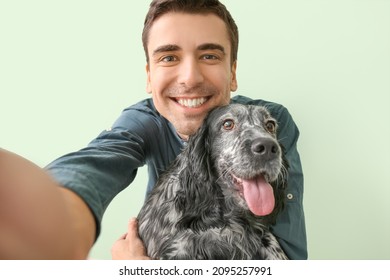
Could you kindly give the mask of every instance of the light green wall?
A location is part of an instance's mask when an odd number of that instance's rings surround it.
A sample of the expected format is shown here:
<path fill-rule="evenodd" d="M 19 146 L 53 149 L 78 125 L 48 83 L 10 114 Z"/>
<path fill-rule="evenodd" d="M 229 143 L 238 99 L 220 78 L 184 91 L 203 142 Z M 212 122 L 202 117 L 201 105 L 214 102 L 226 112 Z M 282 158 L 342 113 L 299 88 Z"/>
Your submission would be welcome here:
<path fill-rule="evenodd" d="M 224 0 L 240 28 L 240 44 L 238 69 L 239 89 L 237 93 L 282 103 L 290 110 L 301 131 L 299 146 L 305 174 L 305 207 L 310 259 L 390 259 L 390 109 L 390 1 L 370 0 L 308 0 L 282 1 L 248 0 L 242 1 Z M 81 1 L 21 0 L 0 2 L 0 146 L 30 159 L 41 167 L 63 154 L 83 147 L 101 131 L 111 125 L 123 108 L 145 97 L 145 60 L 140 38 L 143 20 L 149 1 Z M 119 195 L 107 211 L 103 224 L 103 231 L 91 254 L 91 258 L 109 258 L 111 244 L 125 231 L 128 218 L 136 215 L 142 203 L 146 181 L 146 170 L 142 169 L 132 186 Z"/>

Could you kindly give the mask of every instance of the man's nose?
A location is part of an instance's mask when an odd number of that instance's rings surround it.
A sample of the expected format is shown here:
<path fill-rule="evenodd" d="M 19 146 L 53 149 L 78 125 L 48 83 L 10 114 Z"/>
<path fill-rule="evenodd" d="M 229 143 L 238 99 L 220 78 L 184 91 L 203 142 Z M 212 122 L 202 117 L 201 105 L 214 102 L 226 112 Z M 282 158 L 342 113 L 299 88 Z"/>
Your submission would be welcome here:
<path fill-rule="evenodd" d="M 179 69 L 178 78 L 178 82 L 183 85 L 189 88 L 195 87 L 204 81 L 204 77 L 202 71 L 201 66 L 195 58 L 188 58 L 184 60 L 183 60 Z"/>

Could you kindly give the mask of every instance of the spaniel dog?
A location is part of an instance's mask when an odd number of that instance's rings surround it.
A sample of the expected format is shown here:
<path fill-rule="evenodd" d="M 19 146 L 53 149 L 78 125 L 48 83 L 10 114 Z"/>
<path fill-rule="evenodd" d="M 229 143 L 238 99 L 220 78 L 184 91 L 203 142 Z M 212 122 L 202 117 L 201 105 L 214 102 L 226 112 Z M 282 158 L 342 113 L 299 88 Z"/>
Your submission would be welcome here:
<path fill-rule="evenodd" d="M 283 191 L 286 185 L 287 167 L 282 148 L 276 139 L 277 124 L 265 107 L 233 104 L 212 110 L 199 130 L 189 140 L 185 148 L 165 173 L 161 175 L 155 187 L 148 197 L 138 216 L 140 236 L 146 247 L 148 256 L 155 259 L 287 259 L 277 240 L 269 230 L 269 225 L 275 222 L 276 217 L 283 207 Z"/>

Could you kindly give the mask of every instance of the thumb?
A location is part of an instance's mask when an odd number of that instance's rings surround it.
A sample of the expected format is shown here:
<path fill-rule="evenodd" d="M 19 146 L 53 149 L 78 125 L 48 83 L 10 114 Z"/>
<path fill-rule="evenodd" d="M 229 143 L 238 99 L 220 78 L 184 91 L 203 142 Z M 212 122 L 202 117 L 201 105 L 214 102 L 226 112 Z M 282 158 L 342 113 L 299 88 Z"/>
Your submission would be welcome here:
<path fill-rule="evenodd" d="M 127 232 L 126 239 L 137 239 L 139 238 L 138 229 L 138 220 L 134 217 L 130 219 L 128 223 L 128 228 Z"/>
<path fill-rule="evenodd" d="M 127 234 L 126 239 L 128 242 L 129 248 L 129 252 L 132 257 L 132 259 L 150 259 L 146 254 L 146 249 L 142 241 L 139 236 L 138 231 L 138 220 L 135 218 L 131 218 L 128 223 L 128 230 Z"/>

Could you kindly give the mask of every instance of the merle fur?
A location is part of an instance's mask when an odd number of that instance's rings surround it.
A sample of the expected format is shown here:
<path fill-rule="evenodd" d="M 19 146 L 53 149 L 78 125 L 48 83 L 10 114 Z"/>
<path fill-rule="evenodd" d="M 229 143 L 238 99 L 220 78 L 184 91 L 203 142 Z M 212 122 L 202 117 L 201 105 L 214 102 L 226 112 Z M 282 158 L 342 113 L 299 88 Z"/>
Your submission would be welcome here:
<path fill-rule="evenodd" d="M 161 175 L 155 187 L 147 199 L 138 216 L 139 224 L 139 234 L 147 249 L 147 254 L 154 259 L 287 259 L 277 240 L 269 230 L 269 225 L 274 223 L 278 214 L 283 208 L 284 191 L 286 184 L 288 165 L 284 157 L 283 149 L 276 140 L 276 133 L 267 131 L 265 123 L 272 118 L 266 108 L 258 106 L 247 106 L 235 104 L 214 109 L 208 116 L 199 130 L 189 139 L 188 144 L 166 172 Z M 247 175 L 258 172 L 271 174 L 276 202 L 274 211 L 269 215 L 261 217 L 254 215 L 247 207 L 235 188 L 230 172 L 242 172 Z M 272 139 L 278 150 L 268 161 L 253 154 L 250 147 L 255 139 Z M 234 120 L 236 126 L 231 130 L 223 130 L 222 123 L 228 119 Z"/>

